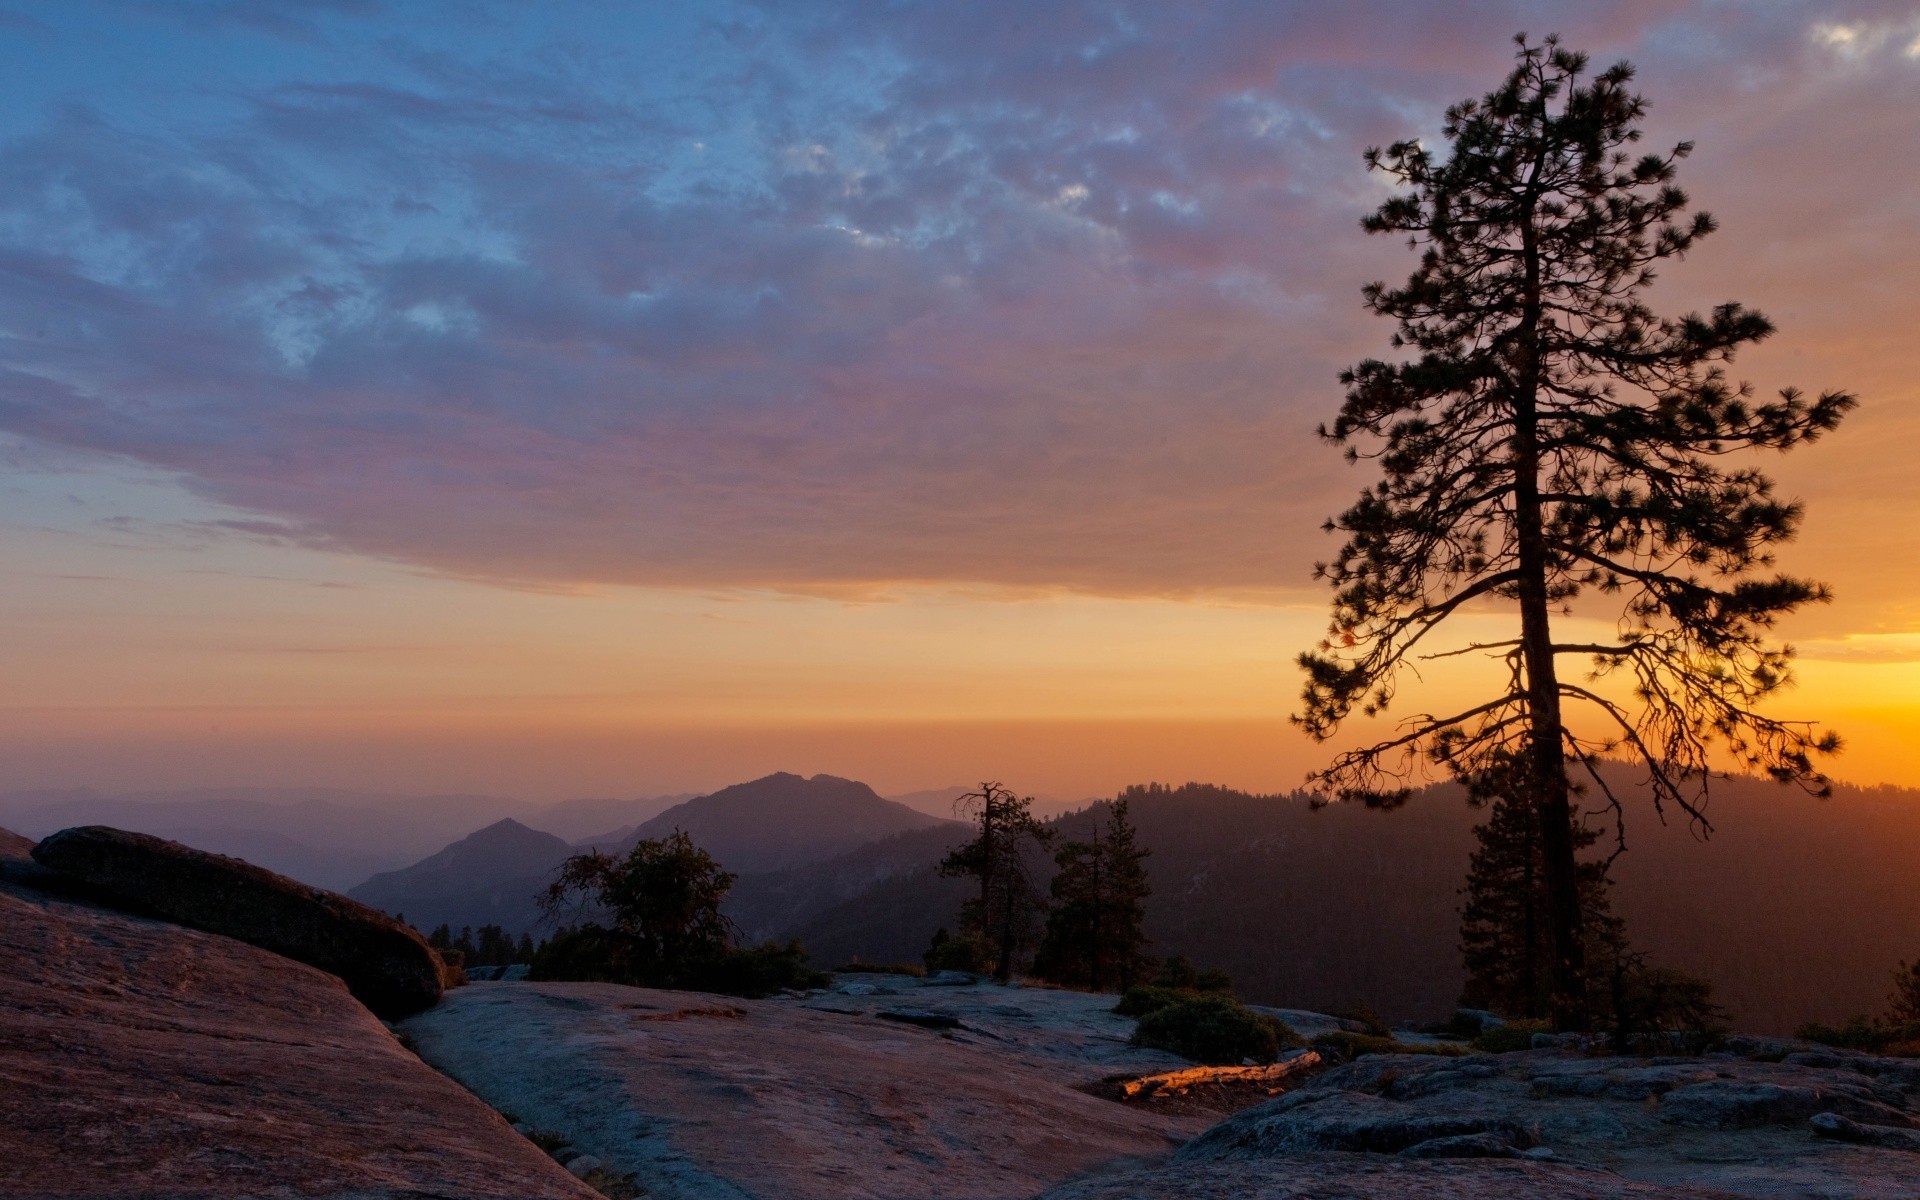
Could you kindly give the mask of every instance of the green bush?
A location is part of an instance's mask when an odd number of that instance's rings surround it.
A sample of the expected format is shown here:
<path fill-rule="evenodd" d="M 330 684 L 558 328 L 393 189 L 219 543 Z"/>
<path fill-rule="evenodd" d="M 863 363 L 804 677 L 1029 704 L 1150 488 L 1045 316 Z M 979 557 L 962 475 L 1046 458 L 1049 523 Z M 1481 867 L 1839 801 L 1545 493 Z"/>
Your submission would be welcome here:
<path fill-rule="evenodd" d="M 950 970 L 977 973 L 988 973 L 992 967 L 991 955 L 984 939 L 975 933 L 964 933 L 958 937 L 951 936 L 945 928 L 936 931 L 927 950 L 923 955 L 925 970 L 931 972 Z"/>
<path fill-rule="evenodd" d="M 1230 995 L 1207 993 L 1193 995 L 1149 1011 L 1139 1019 L 1133 1038 L 1134 1044 L 1166 1050 L 1199 1063 L 1231 1066 L 1248 1060 L 1260 1063 L 1274 1062 L 1281 1048 L 1304 1045 L 1296 1033 L 1277 1019 L 1252 1011 Z"/>
<path fill-rule="evenodd" d="M 748 998 L 759 998 L 774 995 L 785 989 L 801 990 L 829 986 L 831 976 L 807 966 L 805 953 L 798 940 L 782 944 L 769 942 L 757 947 L 735 949 L 708 965 L 705 971 L 697 973 L 695 989 Z"/>
<path fill-rule="evenodd" d="M 1533 1034 L 1550 1031 L 1550 1023 L 1544 1020 L 1512 1019 L 1502 1025 L 1487 1029 L 1472 1040 L 1472 1048 L 1480 1052 L 1497 1054 L 1531 1049 Z"/>
<path fill-rule="evenodd" d="M 1314 1047 L 1322 1051 L 1330 1051 L 1350 1060 L 1369 1054 L 1410 1054 L 1452 1057 L 1469 1053 L 1466 1049 L 1456 1044 L 1437 1044 L 1417 1042 L 1402 1042 L 1391 1037 L 1341 1031 L 1316 1036 L 1311 1043 Z"/>

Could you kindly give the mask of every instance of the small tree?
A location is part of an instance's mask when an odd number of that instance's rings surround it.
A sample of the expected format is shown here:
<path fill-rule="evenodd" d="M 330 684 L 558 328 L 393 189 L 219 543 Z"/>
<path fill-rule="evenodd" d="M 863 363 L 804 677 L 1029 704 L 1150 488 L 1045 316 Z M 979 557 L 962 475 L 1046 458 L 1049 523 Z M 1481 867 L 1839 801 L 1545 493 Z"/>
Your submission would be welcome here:
<path fill-rule="evenodd" d="M 611 928 L 592 922 L 576 932 L 565 951 L 579 958 L 606 957 L 602 978 L 670 985 L 681 984 L 713 968 L 732 949 L 734 933 L 731 921 L 720 912 L 720 904 L 737 877 L 722 868 L 682 830 L 661 839 L 641 839 L 624 858 L 593 851 L 568 858 L 540 900 L 549 919 L 590 908 L 611 919 Z M 547 949 L 566 939 L 557 936 Z"/>
<path fill-rule="evenodd" d="M 1792 388 L 1763 403 L 1724 373 L 1736 350 L 1773 332 L 1765 316 L 1734 303 L 1676 319 L 1658 318 L 1639 297 L 1664 261 L 1679 258 L 1716 226 L 1672 181 L 1691 145 L 1634 157 L 1645 102 L 1628 90 L 1633 68 L 1622 63 L 1588 79 L 1585 56 L 1520 37 L 1516 67 L 1497 91 L 1446 111 L 1444 160 L 1416 140 L 1366 152 L 1367 165 L 1408 188 L 1364 220 L 1367 231 L 1408 236 L 1421 262 L 1403 287 L 1367 286 L 1367 308 L 1398 323 L 1393 342 L 1416 356 L 1400 363 L 1366 360 L 1344 373 L 1346 403 L 1322 436 L 1378 461 L 1384 477 L 1330 525 L 1348 540 L 1318 573 L 1336 588 L 1329 639 L 1300 659 L 1307 678 L 1299 724 L 1316 740 L 1331 737 L 1350 714 L 1388 711 L 1406 668 L 1421 656 L 1484 652 L 1501 664 L 1504 687 L 1453 712 L 1415 715 L 1389 740 L 1341 754 L 1314 778 L 1330 797 L 1390 808 L 1404 802 L 1423 760 L 1460 779 L 1482 800 L 1511 785 L 1539 819 L 1555 1023 L 1579 1029 L 1590 1023 L 1569 763 L 1581 764 L 1620 814 L 1593 760 L 1619 747 L 1643 762 L 1656 811 L 1678 808 L 1706 832 L 1706 781 L 1719 760 L 1825 792 L 1813 758 L 1838 749 L 1838 737 L 1760 714 L 1758 705 L 1789 682 L 1789 650 L 1769 641 L 1777 618 L 1829 594 L 1816 582 L 1769 573 L 1773 546 L 1792 537 L 1802 514 L 1757 469 L 1721 466 L 1737 450 L 1789 450 L 1833 428 L 1856 401 L 1840 391 L 1809 399 Z M 1472 606 L 1503 606 L 1517 617 L 1513 636 L 1431 652 L 1432 634 L 1456 614 Z M 1597 642 L 1557 635 L 1553 620 L 1590 596 L 1611 602 L 1618 630 Z M 1588 658 L 1592 674 L 1577 683 L 1561 672 L 1563 656 Z"/>
<path fill-rule="evenodd" d="M 1096 817 L 1091 840 L 1066 842 L 1056 854 L 1057 871 L 1050 886 L 1053 901 L 1035 964 L 1035 973 L 1054 981 L 1101 991 L 1115 983 L 1123 990 L 1132 985 L 1145 963 L 1144 900 L 1151 892 L 1144 861 L 1152 852 L 1137 845 L 1136 830 L 1128 818 L 1128 801 L 1122 797 Z"/>
<path fill-rule="evenodd" d="M 1055 835 L 1031 814 L 1032 797 L 1020 797 L 996 782 L 986 782 L 980 789 L 956 799 L 956 811 L 970 815 L 978 826 L 973 840 L 947 854 L 939 869 L 944 876 L 973 876 L 980 882 L 978 895 L 964 903 L 961 915 L 963 934 L 980 937 L 994 957 L 994 976 L 1004 981 L 1012 976 L 1016 956 L 1031 945 L 1035 920 L 1045 908 L 1027 859 L 1028 850 L 1043 850 Z"/>
<path fill-rule="evenodd" d="M 1522 797 L 1500 797 L 1491 803 L 1487 821 L 1474 829 L 1476 838 L 1461 910 L 1461 954 L 1468 977 L 1460 1000 L 1465 1006 L 1494 1010 L 1508 1017 L 1537 1020 L 1551 1014 L 1552 944 L 1546 921 L 1545 874 L 1539 821 Z M 1623 923 L 1611 913 L 1609 859 L 1589 858 L 1580 862 L 1584 956 L 1589 966 L 1589 991 L 1612 987 L 1612 966 L 1620 961 L 1625 943 Z M 1574 830 L 1576 852 L 1589 850 L 1600 839 L 1597 832 L 1581 822 Z M 1590 995 L 1590 1005 L 1600 1011 L 1611 1007 L 1608 995 Z"/>
<path fill-rule="evenodd" d="M 1893 974 L 1894 988 L 1889 1000 L 1887 1023 L 1892 1026 L 1909 1028 L 1920 1025 L 1920 959 L 1913 962 L 1902 962 Z"/>

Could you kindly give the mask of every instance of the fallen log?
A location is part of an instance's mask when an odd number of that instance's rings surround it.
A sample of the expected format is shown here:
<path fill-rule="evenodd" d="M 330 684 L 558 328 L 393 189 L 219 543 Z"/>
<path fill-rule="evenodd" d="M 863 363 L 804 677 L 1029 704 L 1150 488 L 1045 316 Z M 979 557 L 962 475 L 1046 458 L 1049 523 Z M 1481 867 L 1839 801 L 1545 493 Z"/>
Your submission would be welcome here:
<path fill-rule="evenodd" d="M 1322 1060 L 1316 1051 L 1299 1052 L 1274 1064 L 1251 1066 L 1202 1066 L 1144 1076 L 1122 1083 L 1122 1092 L 1128 1099 L 1162 1091 L 1182 1091 L 1197 1085 L 1216 1084 L 1269 1084 L 1320 1064 Z"/>

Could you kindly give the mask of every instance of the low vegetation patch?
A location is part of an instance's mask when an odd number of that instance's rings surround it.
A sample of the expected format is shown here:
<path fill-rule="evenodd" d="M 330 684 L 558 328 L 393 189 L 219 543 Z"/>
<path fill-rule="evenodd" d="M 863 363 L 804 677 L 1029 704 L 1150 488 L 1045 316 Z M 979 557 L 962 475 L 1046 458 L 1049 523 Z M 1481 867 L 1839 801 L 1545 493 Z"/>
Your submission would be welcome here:
<path fill-rule="evenodd" d="M 1484 1053 L 1507 1053 L 1531 1049 L 1533 1036 L 1537 1033 L 1549 1032 L 1550 1024 L 1544 1020 L 1512 1019 L 1503 1024 L 1486 1029 L 1473 1039 L 1471 1045 L 1473 1050 Z"/>
<path fill-rule="evenodd" d="M 1229 993 L 1195 993 L 1150 1010 L 1140 1017 L 1132 1040 L 1138 1045 L 1166 1050 L 1199 1063 L 1214 1065 L 1274 1062 L 1282 1048 L 1301 1047 L 1306 1043 L 1283 1021 L 1252 1011 Z"/>
<path fill-rule="evenodd" d="M 1901 1024 L 1872 1020 L 1864 1016 L 1856 1016 L 1840 1027 L 1813 1023 L 1805 1025 L 1796 1030 L 1796 1037 L 1831 1047 L 1894 1057 L 1920 1057 L 1920 1024 Z"/>

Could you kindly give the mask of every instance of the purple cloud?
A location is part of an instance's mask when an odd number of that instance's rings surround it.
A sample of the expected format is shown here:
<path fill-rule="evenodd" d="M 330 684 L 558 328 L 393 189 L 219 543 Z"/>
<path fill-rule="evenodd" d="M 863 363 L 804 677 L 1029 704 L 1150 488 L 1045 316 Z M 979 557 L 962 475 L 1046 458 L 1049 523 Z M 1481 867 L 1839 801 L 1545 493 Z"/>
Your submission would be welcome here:
<path fill-rule="evenodd" d="M 0 150 L 0 431 L 159 465 L 296 538 L 465 575 L 523 581 L 834 587 L 895 580 L 981 581 L 1129 593 L 1297 585 L 1317 550 L 1317 520 L 1358 483 L 1309 433 L 1338 400 L 1334 372 L 1387 336 L 1358 311 L 1359 283 L 1406 269 L 1401 250 L 1359 235 L 1356 220 L 1380 195 L 1357 162 L 1362 146 L 1432 129 L 1441 105 L 1492 85 L 1520 27 L 1642 62 L 1660 136 L 1699 136 L 1704 150 L 1688 181 L 1724 216 L 1750 279 L 1821 300 L 1810 328 L 1848 326 L 1889 354 L 1899 331 L 1858 268 L 1911 278 L 1915 165 L 1893 153 L 1920 125 L 1920 29 L 1898 5 L 1736 10 L 1650 1 L 1570 8 L 1511 3 L 1453 15 L 1425 5 L 847 5 L 727 11 L 699 28 L 669 71 L 641 71 L 586 20 L 537 44 L 377 37 L 372 22 L 327 26 L 322 8 L 298 16 L 353 65 L 299 66 L 176 124 L 68 102 Z M 1856 46 L 1819 31 L 1859 27 Z"/>

